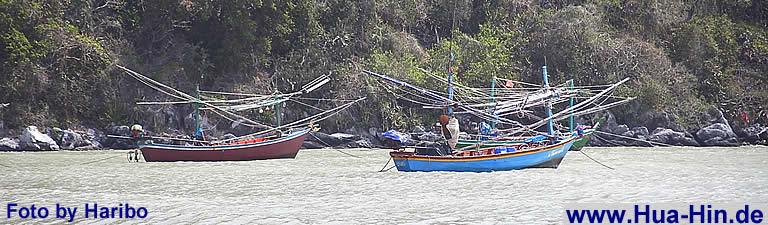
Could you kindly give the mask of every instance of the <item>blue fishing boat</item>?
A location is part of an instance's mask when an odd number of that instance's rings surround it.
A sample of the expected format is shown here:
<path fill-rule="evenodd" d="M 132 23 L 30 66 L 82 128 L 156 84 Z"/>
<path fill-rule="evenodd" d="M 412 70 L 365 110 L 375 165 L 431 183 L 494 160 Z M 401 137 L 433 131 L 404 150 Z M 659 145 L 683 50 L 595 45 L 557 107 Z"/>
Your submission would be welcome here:
<path fill-rule="evenodd" d="M 424 172 L 435 171 L 478 172 L 503 171 L 527 168 L 557 168 L 558 166 L 577 137 L 572 137 L 564 140 L 559 140 L 554 144 L 544 144 L 534 148 L 519 150 L 513 146 L 502 147 L 494 148 L 493 151 L 471 151 L 461 152 L 446 156 L 436 156 L 418 155 L 414 152 L 400 151 L 391 151 L 390 155 L 394 161 L 398 170 L 407 172 L 420 171 Z"/>
<path fill-rule="evenodd" d="M 455 149 L 455 141 L 449 154 L 425 154 L 418 151 L 412 151 L 397 150 L 389 153 L 394 161 L 399 171 L 445 171 L 468 172 L 481 172 L 513 170 L 527 168 L 557 168 L 571 146 L 578 137 L 574 135 L 564 138 L 553 133 L 552 114 L 548 103 L 545 108 L 547 118 L 548 132 L 531 137 L 513 145 L 490 148 L 463 151 Z M 530 129 L 530 127 L 523 125 L 518 122 L 472 108 L 455 101 L 451 97 L 445 98 L 429 91 L 383 75 L 368 71 L 362 72 L 417 91 L 425 95 L 467 111 L 475 115 L 494 119 L 508 124 Z M 543 75 L 545 87 L 549 87 L 545 67 L 543 67 Z M 551 91 L 548 88 L 544 91 Z"/>

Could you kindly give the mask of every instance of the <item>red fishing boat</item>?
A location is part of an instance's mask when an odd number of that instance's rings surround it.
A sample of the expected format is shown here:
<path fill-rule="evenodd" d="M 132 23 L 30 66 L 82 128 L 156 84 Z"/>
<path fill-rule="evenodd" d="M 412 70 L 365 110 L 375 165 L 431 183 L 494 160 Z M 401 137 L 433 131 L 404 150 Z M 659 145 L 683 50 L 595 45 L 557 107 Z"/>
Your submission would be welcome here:
<path fill-rule="evenodd" d="M 195 139 L 190 139 L 163 137 L 157 137 L 138 135 L 139 131 L 144 132 L 140 125 L 136 127 L 133 137 L 116 137 L 120 138 L 143 138 L 142 143 L 138 144 L 141 156 L 136 152 L 129 153 L 129 160 L 142 157 L 148 162 L 187 161 L 237 161 L 291 158 L 295 157 L 309 132 L 317 129 L 313 124 L 349 107 L 365 98 L 354 100 L 332 109 L 295 121 L 285 124 L 281 124 L 280 111 L 280 104 L 294 97 L 311 92 L 330 81 L 330 77 L 326 74 L 302 86 L 300 90 L 284 94 L 277 91 L 269 95 L 259 95 L 243 93 L 231 93 L 216 91 L 201 91 L 196 84 L 196 96 L 179 91 L 120 65 L 116 66 L 131 76 L 152 88 L 176 98 L 182 101 L 162 102 L 140 102 L 136 104 L 149 105 L 158 104 L 162 105 L 190 103 L 195 104 Z M 241 137 L 237 137 L 220 141 L 205 141 L 203 130 L 200 125 L 200 110 L 211 110 L 223 118 L 248 127 L 266 129 Z M 239 111 L 264 108 L 268 109 L 273 106 L 275 110 L 276 127 L 270 126 L 244 117 L 235 113 Z M 167 144 L 155 143 L 155 140 L 176 141 L 183 144 Z M 214 98 L 210 96 L 201 99 L 201 92 L 218 95 Z M 278 136 L 258 137 L 271 132 L 279 132 Z M 222 96 L 235 96 L 234 100 Z"/>
<path fill-rule="evenodd" d="M 234 161 L 257 160 L 285 158 L 295 158 L 303 142 L 311 129 L 310 128 L 292 132 L 284 136 L 279 137 L 277 136 L 265 138 L 260 138 L 226 144 L 220 144 L 200 146 L 171 145 L 150 143 L 138 146 L 144 158 L 147 162 L 186 161 Z"/>

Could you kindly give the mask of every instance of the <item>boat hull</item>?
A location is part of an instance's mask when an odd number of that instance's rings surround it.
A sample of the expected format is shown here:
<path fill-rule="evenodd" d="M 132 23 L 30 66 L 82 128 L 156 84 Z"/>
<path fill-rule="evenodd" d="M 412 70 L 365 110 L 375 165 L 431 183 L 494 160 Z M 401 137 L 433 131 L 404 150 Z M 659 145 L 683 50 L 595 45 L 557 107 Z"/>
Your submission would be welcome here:
<path fill-rule="evenodd" d="M 409 154 L 395 151 L 390 153 L 398 170 L 406 172 L 421 171 L 425 172 L 434 171 L 477 172 L 503 171 L 530 168 L 557 168 L 576 138 L 570 138 L 553 145 L 545 146 L 525 151 L 479 156 L 425 156 Z"/>
<path fill-rule="evenodd" d="M 572 151 L 579 151 L 588 143 L 592 136 L 594 132 L 594 129 L 587 129 L 586 131 L 585 129 L 583 136 L 578 138 L 574 141 L 574 143 L 570 149 Z"/>
<path fill-rule="evenodd" d="M 300 130 L 283 137 L 254 143 L 234 145 L 202 146 L 189 146 L 171 145 L 155 144 L 141 145 L 140 149 L 146 162 L 192 161 L 236 161 L 257 160 L 287 158 L 295 158 L 310 129 Z"/>

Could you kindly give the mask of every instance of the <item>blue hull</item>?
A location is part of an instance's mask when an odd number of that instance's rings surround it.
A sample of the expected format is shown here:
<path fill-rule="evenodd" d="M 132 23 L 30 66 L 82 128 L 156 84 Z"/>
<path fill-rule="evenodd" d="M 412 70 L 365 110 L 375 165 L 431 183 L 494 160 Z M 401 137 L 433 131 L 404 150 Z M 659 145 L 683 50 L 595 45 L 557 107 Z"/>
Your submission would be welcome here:
<path fill-rule="evenodd" d="M 391 154 L 398 170 L 407 172 L 416 171 L 421 171 L 425 172 L 432 171 L 478 172 L 501 171 L 514 170 L 526 168 L 556 168 L 564 157 L 574 142 L 575 138 L 570 138 L 554 145 L 545 146 L 524 151 L 480 156 L 436 156 L 404 155 L 399 152 L 392 152 Z"/>

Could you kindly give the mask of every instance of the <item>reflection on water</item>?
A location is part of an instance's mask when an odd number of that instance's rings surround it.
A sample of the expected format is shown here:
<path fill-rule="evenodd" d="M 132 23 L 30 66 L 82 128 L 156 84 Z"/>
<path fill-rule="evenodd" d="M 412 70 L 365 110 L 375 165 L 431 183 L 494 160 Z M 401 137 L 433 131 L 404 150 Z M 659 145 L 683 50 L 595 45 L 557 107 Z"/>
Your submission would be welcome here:
<path fill-rule="evenodd" d="M 3 175 L 0 181 L 0 224 L 27 222 L 61 223 L 61 219 L 50 218 L 43 220 L 6 219 L 6 203 L 13 202 L 22 205 L 36 204 L 54 210 L 56 204 L 80 208 L 74 223 L 179 223 L 298 224 L 311 223 L 400 224 L 405 223 L 428 224 L 450 223 L 454 224 L 501 223 L 549 224 L 562 222 L 564 204 L 570 202 L 615 203 L 714 203 L 721 202 L 744 203 L 767 203 L 768 178 L 764 172 L 768 167 L 768 147 L 743 147 L 739 148 L 585 148 L 588 155 L 616 169 L 612 171 L 593 162 L 579 152 L 569 152 L 559 169 L 538 169 L 485 173 L 418 172 L 408 173 L 395 171 L 377 172 L 388 160 L 387 150 L 344 150 L 361 158 L 356 158 L 331 150 L 302 150 L 295 159 L 237 162 L 128 163 L 124 151 L 22 153 L 0 151 L 0 169 Z M 112 207 L 124 203 L 149 209 L 149 217 L 145 219 L 84 219 L 82 211 L 86 202 Z"/>

